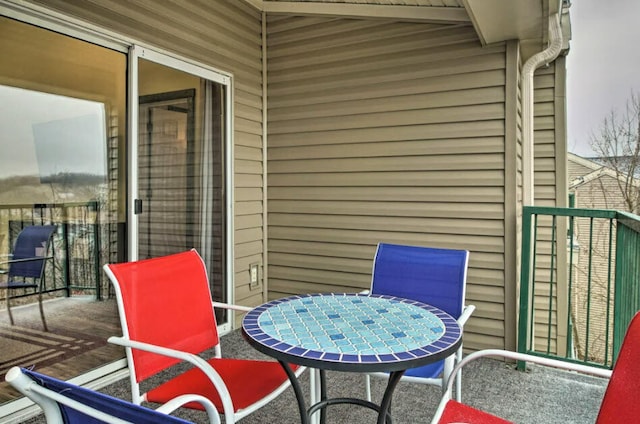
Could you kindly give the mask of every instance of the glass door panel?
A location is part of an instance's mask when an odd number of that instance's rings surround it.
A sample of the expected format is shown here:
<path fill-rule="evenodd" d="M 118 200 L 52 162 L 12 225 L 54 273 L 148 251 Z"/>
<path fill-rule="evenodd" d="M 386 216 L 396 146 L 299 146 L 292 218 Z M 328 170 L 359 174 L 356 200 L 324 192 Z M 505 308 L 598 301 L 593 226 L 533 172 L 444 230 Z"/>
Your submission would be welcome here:
<path fill-rule="evenodd" d="M 195 248 L 203 258 L 207 267 L 214 301 L 227 301 L 226 262 L 226 222 L 225 176 L 226 110 L 226 87 L 221 83 L 158 62 L 139 58 L 138 63 L 138 92 L 136 182 L 137 194 L 133 202 L 137 224 L 137 254 L 139 259 L 155 257 Z M 226 321 L 225 316 L 219 315 L 219 324 Z"/>
<path fill-rule="evenodd" d="M 106 364 L 124 364 L 124 350 L 107 343 L 107 337 L 121 333 L 116 307 L 109 282 L 101 268 L 104 263 L 125 260 L 125 172 L 127 51 L 116 51 L 6 17 L 0 18 L 0 124 L 0 257 L 10 254 L 18 233 L 24 226 L 50 224 L 57 226 L 50 254 L 54 257 L 45 269 L 43 308 L 48 330 L 40 322 L 37 298 L 26 291 L 11 291 L 14 326 L 7 317 L 4 291 L 0 290 L 0 343 L 3 360 L 0 366 L 0 376 L 12 366 L 31 367 L 58 378 L 82 380 L 84 375 L 105 373 Z M 21 396 L 1 379 L 0 384 L 0 421 L 12 402 Z"/>

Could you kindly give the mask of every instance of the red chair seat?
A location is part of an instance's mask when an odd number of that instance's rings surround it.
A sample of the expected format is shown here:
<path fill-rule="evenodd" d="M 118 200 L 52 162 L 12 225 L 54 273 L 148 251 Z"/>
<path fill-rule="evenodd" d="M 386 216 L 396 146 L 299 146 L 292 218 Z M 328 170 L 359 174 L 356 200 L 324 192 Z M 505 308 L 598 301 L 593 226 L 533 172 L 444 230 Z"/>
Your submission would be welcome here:
<path fill-rule="evenodd" d="M 454 400 L 449 400 L 446 406 L 443 414 L 438 424 L 462 423 L 485 424 L 512 424 L 511 422 L 461 403 Z"/>
<path fill-rule="evenodd" d="M 207 361 L 221 376 L 228 388 L 235 412 L 242 410 L 268 395 L 289 379 L 279 362 L 247 360 L 226 358 L 212 358 Z M 149 402 L 164 403 L 180 395 L 188 393 L 201 395 L 211 400 L 219 411 L 223 412 L 221 399 L 208 377 L 199 368 L 194 368 L 148 391 L 146 397 Z M 202 405 L 198 403 L 189 403 L 187 407 L 203 410 Z M 294 372 L 298 367 L 294 365 L 290 365 Z"/>

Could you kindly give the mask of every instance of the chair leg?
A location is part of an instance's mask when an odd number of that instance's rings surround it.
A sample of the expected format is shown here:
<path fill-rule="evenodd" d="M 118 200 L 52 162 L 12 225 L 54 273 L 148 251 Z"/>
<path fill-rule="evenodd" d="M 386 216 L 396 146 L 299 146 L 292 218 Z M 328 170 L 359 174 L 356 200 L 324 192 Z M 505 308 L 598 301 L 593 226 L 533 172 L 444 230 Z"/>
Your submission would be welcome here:
<path fill-rule="evenodd" d="M 39 307 L 41 319 L 45 333 L 49 331 L 48 328 L 45 317 L 43 308 L 42 299 L 42 294 L 40 293 L 39 292 L 38 297 Z"/>
<path fill-rule="evenodd" d="M 45 317 L 44 312 L 42 301 L 42 294 L 44 283 L 44 278 L 42 278 L 40 282 L 38 296 L 39 308 L 41 319 L 43 326 L 45 332 L 48 332 L 48 328 Z"/>
<path fill-rule="evenodd" d="M 451 376 L 455 378 L 456 378 L 455 383 L 456 390 L 455 393 L 455 398 L 458 402 L 462 402 L 461 396 L 462 384 L 462 371 L 460 370 L 459 369 L 455 376 Z M 456 364 L 460 362 L 463 358 L 462 353 L 462 345 L 456 353 Z"/>
<path fill-rule="evenodd" d="M 6 302 L 7 310 L 10 322 L 10 323 L 13 327 L 14 323 L 14 320 L 11 312 L 10 303 L 10 297 L 9 292 L 10 294 L 10 290 L 8 287 L 6 290 Z"/>
<path fill-rule="evenodd" d="M 367 373 L 365 376 L 366 393 L 366 397 L 367 401 L 371 402 L 371 379 L 369 375 Z"/>

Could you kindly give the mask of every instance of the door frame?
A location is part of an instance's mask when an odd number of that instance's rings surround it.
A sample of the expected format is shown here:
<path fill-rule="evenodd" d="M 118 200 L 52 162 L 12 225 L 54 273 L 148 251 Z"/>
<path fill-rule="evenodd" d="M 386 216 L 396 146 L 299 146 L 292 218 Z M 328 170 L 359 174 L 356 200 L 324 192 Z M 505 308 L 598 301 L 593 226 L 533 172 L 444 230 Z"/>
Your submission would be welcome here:
<path fill-rule="evenodd" d="M 134 261 L 138 259 L 138 231 L 139 227 L 138 216 L 135 212 L 134 203 L 139 198 L 138 175 L 138 153 L 139 139 L 138 135 L 139 113 L 139 59 L 143 59 L 206 79 L 224 86 L 226 95 L 224 101 L 226 111 L 224 119 L 225 130 L 224 139 L 225 182 L 224 186 L 225 202 L 224 213 L 226 214 L 225 225 L 226 238 L 225 243 L 225 289 L 228 294 L 228 303 L 234 303 L 233 277 L 234 273 L 234 250 L 233 223 L 234 219 L 233 200 L 234 185 L 233 176 L 233 103 L 232 99 L 233 95 L 232 78 L 228 75 L 204 67 L 175 56 L 167 54 L 151 48 L 135 44 L 129 48 L 128 85 L 128 97 L 127 101 L 128 111 L 127 176 L 127 243 L 128 261 Z M 231 330 L 233 322 L 229 321 L 219 326 L 219 331 L 224 332 Z"/>

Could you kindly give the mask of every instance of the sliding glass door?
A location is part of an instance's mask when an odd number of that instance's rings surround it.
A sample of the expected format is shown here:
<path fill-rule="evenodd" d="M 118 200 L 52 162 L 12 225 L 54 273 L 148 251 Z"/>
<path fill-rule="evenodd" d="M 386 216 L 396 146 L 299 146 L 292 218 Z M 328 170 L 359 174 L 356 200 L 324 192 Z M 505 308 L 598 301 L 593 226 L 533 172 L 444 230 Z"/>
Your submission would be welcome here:
<path fill-rule="evenodd" d="M 132 170 L 130 222 L 131 250 L 140 259 L 155 257 L 195 248 L 203 258 L 208 269 L 212 293 L 215 300 L 227 302 L 228 292 L 227 279 L 228 247 L 227 215 L 229 209 L 227 167 L 229 115 L 228 85 L 229 79 L 212 71 L 193 66 L 153 51 L 134 46 L 131 55 L 138 73 L 134 82 L 136 90 L 132 90 L 138 110 L 135 114 L 137 132 L 132 135 Z M 226 322 L 226 316 L 220 315 L 218 319 L 221 324 Z"/>

